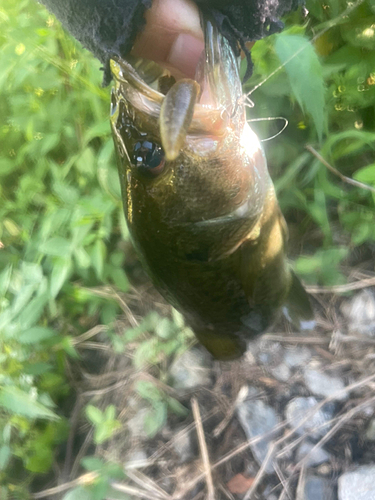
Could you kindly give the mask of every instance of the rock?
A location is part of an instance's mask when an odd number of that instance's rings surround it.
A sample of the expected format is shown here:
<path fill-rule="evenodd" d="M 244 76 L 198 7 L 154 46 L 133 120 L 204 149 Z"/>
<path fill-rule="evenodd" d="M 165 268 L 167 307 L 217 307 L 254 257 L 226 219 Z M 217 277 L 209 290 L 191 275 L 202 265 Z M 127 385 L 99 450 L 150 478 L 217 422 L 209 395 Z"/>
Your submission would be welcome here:
<path fill-rule="evenodd" d="M 326 433 L 330 426 L 329 424 L 323 425 L 332 418 L 334 407 L 330 404 L 326 404 L 325 406 L 314 413 L 300 426 L 301 423 L 318 403 L 314 397 L 298 397 L 289 402 L 286 408 L 286 418 L 290 427 L 293 429 L 297 429 L 296 434 L 301 435 L 308 433 L 313 439 L 317 439 Z"/>
<path fill-rule="evenodd" d="M 174 450 L 178 457 L 178 462 L 181 464 L 191 461 L 194 457 L 194 453 L 191 432 L 184 430 L 180 430 L 180 432 L 176 430 L 176 435 L 172 443 L 173 450 Z"/>
<path fill-rule="evenodd" d="M 271 368 L 270 369 L 271 374 L 275 377 L 274 378 L 278 380 L 283 382 L 287 382 L 291 377 L 292 376 L 290 368 L 286 365 L 286 364 L 282 363 L 281 364 L 275 367 Z"/>
<path fill-rule="evenodd" d="M 140 408 L 137 412 L 132 418 L 128 420 L 127 425 L 130 435 L 131 439 L 147 439 L 147 434 L 145 431 L 145 420 L 150 411 L 146 408 Z"/>
<path fill-rule="evenodd" d="M 365 435 L 366 439 L 370 441 L 375 441 L 375 419 L 372 419 L 369 424 Z"/>
<path fill-rule="evenodd" d="M 369 289 L 365 289 L 358 293 L 352 298 L 342 304 L 341 311 L 347 320 L 347 325 L 348 333 L 366 335 L 371 337 L 375 336 L 375 293 Z"/>
<path fill-rule="evenodd" d="M 183 389 L 181 390 L 191 389 L 198 386 L 211 385 L 211 374 L 210 370 L 211 364 L 211 360 L 208 353 L 198 348 L 194 348 L 185 352 L 172 363 L 169 372 L 172 386 L 176 389 Z"/>
<path fill-rule="evenodd" d="M 132 450 L 128 456 L 127 458 L 126 465 L 125 463 L 126 468 L 131 469 L 138 468 L 147 464 L 147 455 L 145 451 L 139 448 L 135 448 L 137 449 Z"/>
<path fill-rule="evenodd" d="M 286 347 L 285 350 L 284 360 L 287 365 L 291 368 L 296 368 L 300 366 L 305 366 L 310 360 L 312 356 L 311 351 L 306 347 Z"/>
<path fill-rule="evenodd" d="M 258 360 L 262 363 L 273 376 L 277 380 L 284 382 L 288 381 L 291 376 L 291 372 L 289 367 L 284 363 L 284 357 L 285 351 L 283 347 L 279 343 L 260 340 L 257 346 L 257 356 Z"/>
<path fill-rule="evenodd" d="M 342 401 L 346 400 L 348 397 L 348 393 L 335 394 L 339 391 L 345 388 L 344 381 L 340 378 L 332 376 L 318 370 L 307 368 L 304 372 L 304 377 L 305 383 L 307 387 L 313 394 L 324 397 L 333 397 L 335 400 Z"/>
<path fill-rule="evenodd" d="M 248 439 L 251 440 L 256 437 L 271 433 L 260 441 L 250 446 L 255 459 L 261 465 L 266 457 L 269 449 L 270 443 L 275 437 L 277 433 L 276 427 L 281 422 L 274 409 L 259 399 L 254 399 L 254 389 L 250 386 L 247 399 L 239 399 L 236 410 L 238 418 L 243 428 Z M 267 473 L 273 473 L 273 468 L 271 459 L 265 469 Z"/>
<path fill-rule="evenodd" d="M 279 364 L 283 360 L 284 356 L 284 350 L 280 343 L 276 342 L 264 341 L 261 337 L 259 341 L 256 345 L 257 352 L 257 356 L 260 362 L 268 366 L 275 366 Z"/>
<path fill-rule="evenodd" d="M 369 465 L 367 466 L 362 466 L 353 471 L 344 473 L 339 479 L 338 484 L 338 494 L 339 500 L 375 500 L 375 465 Z"/>
<path fill-rule="evenodd" d="M 312 475 L 307 475 L 305 480 L 304 493 L 303 500 L 335 500 L 336 497 L 332 481 L 318 476 Z"/>
<path fill-rule="evenodd" d="M 307 456 L 307 457 L 304 463 L 307 467 L 313 467 L 317 465 L 321 464 L 330 460 L 330 456 L 324 449 L 320 447 L 311 452 L 315 445 L 310 441 L 306 440 L 299 446 L 296 457 L 298 462 Z"/>

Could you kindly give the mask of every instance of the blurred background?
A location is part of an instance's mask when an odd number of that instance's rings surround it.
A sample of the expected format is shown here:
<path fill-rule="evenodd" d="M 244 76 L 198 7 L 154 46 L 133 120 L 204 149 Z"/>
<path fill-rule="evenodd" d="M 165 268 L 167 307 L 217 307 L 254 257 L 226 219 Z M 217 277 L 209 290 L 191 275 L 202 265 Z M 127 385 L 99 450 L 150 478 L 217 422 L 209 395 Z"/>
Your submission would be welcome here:
<path fill-rule="evenodd" d="M 170 310 L 152 290 L 132 248 L 122 210 L 120 189 L 109 122 L 110 87 L 101 88 L 102 73 L 98 62 L 63 30 L 55 18 L 33 0 L 8 0 L 0 6 L 0 410 L 0 499 L 29 499 L 32 492 L 54 484 L 58 468 L 65 462 L 72 410 L 84 413 L 94 443 L 101 443 L 113 436 L 120 425 L 113 405 L 100 410 L 88 399 L 77 408 L 74 403 L 77 391 L 76 366 L 95 363 L 97 351 L 108 348 L 120 354 L 132 346 L 132 362 L 137 369 L 145 363 L 158 364 L 160 376 L 167 361 L 195 341 L 178 312 Z M 247 92 L 263 82 L 250 96 L 255 105 L 249 111 L 249 118 L 285 117 L 290 124 L 278 137 L 264 142 L 269 167 L 290 232 L 290 255 L 296 271 L 306 284 L 328 288 L 375 275 L 375 192 L 349 184 L 326 168 L 305 146 L 310 145 L 343 175 L 375 187 L 375 1 L 365 0 L 356 7 L 343 0 L 328 0 L 324 2 L 306 1 L 306 7 L 286 16 L 284 32 L 257 42 L 252 49 L 254 74 L 244 87 Z M 184 415 L 185 409 L 150 383 L 137 388 L 138 394 L 148 402 L 149 419 L 147 431 L 151 437 L 164 425 L 169 411 Z M 121 477 L 121 468 L 85 459 L 76 470 L 101 471 L 102 492 L 88 498 L 102 498 L 110 477 Z M 251 122 L 261 139 L 273 137 L 283 127 L 283 120 Z M 137 303 L 134 322 L 129 311 L 129 303 Z M 86 498 L 72 490 L 69 500 Z M 90 341 L 92 345 L 80 350 L 81 343 Z"/>

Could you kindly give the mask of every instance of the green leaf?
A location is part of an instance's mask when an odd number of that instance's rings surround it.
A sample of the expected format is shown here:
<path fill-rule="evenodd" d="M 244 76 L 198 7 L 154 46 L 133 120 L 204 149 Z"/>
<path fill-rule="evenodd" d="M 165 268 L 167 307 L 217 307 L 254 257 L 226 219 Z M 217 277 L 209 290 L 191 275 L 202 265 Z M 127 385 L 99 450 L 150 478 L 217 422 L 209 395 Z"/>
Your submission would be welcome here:
<path fill-rule="evenodd" d="M 106 247 L 102 240 L 97 239 L 95 242 L 91 250 L 91 264 L 95 271 L 97 277 L 100 281 L 102 278 L 103 270 L 103 266 L 106 256 Z"/>
<path fill-rule="evenodd" d="M 313 46 L 307 38 L 299 35 L 291 35 L 284 33 L 276 36 L 275 49 L 282 65 L 284 65 L 294 94 L 302 110 L 305 111 L 312 116 L 319 139 L 323 138 L 322 137 L 325 125 L 324 102 L 324 84 L 321 65 Z"/>
<path fill-rule="evenodd" d="M 92 423 L 97 425 L 102 423 L 104 419 L 104 416 L 102 411 L 92 405 L 87 405 L 85 411 L 88 418 Z"/>
<path fill-rule="evenodd" d="M 104 413 L 106 419 L 109 420 L 113 420 L 115 417 L 116 413 L 116 409 L 114 405 L 108 405 L 105 410 Z"/>
<path fill-rule="evenodd" d="M 172 308 L 172 317 L 173 321 L 177 328 L 181 328 L 184 326 L 185 322 L 183 315 L 178 311 L 174 308 Z"/>
<path fill-rule="evenodd" d="M 95 443 L 100 444 L 101 444 L 110 438 L 111 438 L 114 433 L 117 429 L 121 427 L 121 423 L 116 420 L 112 420 L 114 421 L 107 421 L 103 422 L 99 425 L 96 426 L 94 434 L 94 439 Z"/>
<path fill-rule="evenodd" d="M 168 405 L 173 413 L 180 416 L 187 416 L 189 412 L 187 408 L 181 404 L 178 400 L 172 397 L 168 397 Z"/>
<path fill-rule="evenodd" d="M 155 332 L 159 337 L 163 339 L 167 339 L 171 337 L 176 331 L 176 328 L 174 324 L 167 318 L 161 318 L 161 319 L 157 324 L 155 328 Z"/>
<path fill-rule="evenodd" d="M 154 401 L 158 401 L 162 400 L 164 396 L 163 394 L 156 386 L 153 382 L 145 380 L 141 380 L 137 382 L 136 386 L 136 390 L 139 395 L 143 398 L 148 400 L 152 402 Z"/>
<path fill-rule="evenodd" d="M 11 265 L 7 265 L 4 270 L 0 273 L 0 297 L 6 293 L 8 289 L 10 283 L 12 271 L 12 267 Z"/>
<path fill-rule="evenodd" d="M 26 462 L 26 469 L 31 472 L 38 473 L 46 473 L 50 468 L 52 464 L 53 460 L 53 452 L 50 446 L 45 446 L 45 443 L 41 443 L 37 445 L 36 444 L 34 453 L 27 457 Z"/>
<path fill-rule="evenodd" d="M 50 277 L 50 293 L 52 298 L 56 298 L 62 287 L 67 279 L 71 269 L 71 259 L 70 258 L 66 259 L 59 259 L 53 262 L 53 268 Z"/>
<path fill-rule="evenodd" d="M 85 457 L 81 460 L 81 464 L 86 470 L 91 471 L 95 471 L 102 470 L 104 466 L 104 462 L 101 458 L 97 457 Z"/>
<path fill-rule="evenodd" d="M 110 477 L 111 479 L 115 479 L 119 480 L 124 479 L 125 475 L 123 468 L 118 464 L 113 462 L 107 462 L 105 465 L 105 471 L 106 475 Z"/>
<path fill-rule="evenodd" d="M 0 471 L 4 470 L 7 466 L 9 462 L 11 455 L 11 450 L 9 446 L 7 445 L 3 445 L 0 449 Z"/>
<path fill-rule="evenodd" d="M 48 294 L 44 293 L 44 294 L 31 300 L 20 315 L 18 319 L 18 322 L 22 330 L 23 329 L 29 328 L 32 326 L 38 321 L 43 312 L 44 308 L 47 303 L 48 299 Z"/>
<path fill-rule="evenodd" d="M 86 251 L 83 247 L 79 247 L 75 249 L 74 253 L 78 266 L 83 269 L 86 269 L 90 266 L 91 262 L 90 257 Z"/>
<path fill-rule="evenodd" d="M 150 438 L 154 437 L 161 428 L 165 425 L 167 418 L 167 404 L 164 402 L 160 402 L 144 417 L 144 429 L 146 433 Z"/>
<path fill-rule="evenodd" d="M 0 388 L 0 406 L 1 406 L 12 414 L 22 415 L 31 418 L 37 418 L 53 420 L 58 420 L 59 418 L 55 413 L 38 402 L 29 394 L 16 387 L 7 386 Z"/>
<path fill-rule="evenodd" d="M 36 376 L 42 375 L 53 370 L 53 365 L 49 363 L 45 363 L 41 362 L 42 363 L 26 364 L 24 366 L 24 370 L 25 374 Z"/>
<path fill-rule="evenodd" d="M 39 250 L 43 253 L 54 256 L 61 257 L 65 259 L 71 254 L 72 249 L 72 245 L 70 241 L 62 237 L 58 236 L 59 237 L 54 237 L 48 240 L 41 244 Z"/>
<path fill-rule="evenodd" d="M 112 267 L 110 271 L 110 275 L 113 280 L 115 284 L 121 291 L 126 292 L 129 288 L 129 283 L 128 279 L 124 270 L 120 268 L 116 268 Z"/>
<path fill-rule="evenodd" d="M 24 331 L 18 336 L 18 341 L 23 344 L 32 344 L 41 342 L 54 336 L 56 336 L 56 332 L 49 328 L 36 326 L 36 327 L 31 328 Z"/>
<path fill-rule="evenodd" d="M 375 163 L 372 164 L 359 169 L 354 173 L 353 177 L 357 180 L 364 183 L 371 184 L 375 185 Z"/>
<path fill-rule="evenodd" d="M 79 355 L 74 346 L 74 342 L 72 337 L 68 336 L 66 336 L 62 339 L 61 344 L 61 346 L 65 351 L 68 355 L 75 359 L 79 359 Z"/>
<path fill-rule="evenodd" d="M 65 494 L 62 500 L 93 500 L 93 497 L 90 492 L 86 489 L 82 487 L 77 487 Z"/>

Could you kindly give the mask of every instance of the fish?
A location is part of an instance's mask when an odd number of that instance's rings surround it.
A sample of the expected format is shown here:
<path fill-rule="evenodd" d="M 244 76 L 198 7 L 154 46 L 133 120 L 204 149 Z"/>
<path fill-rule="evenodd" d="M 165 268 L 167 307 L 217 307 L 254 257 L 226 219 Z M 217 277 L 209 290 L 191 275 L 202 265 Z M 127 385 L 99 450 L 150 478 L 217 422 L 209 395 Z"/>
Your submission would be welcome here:
<path fill-rule="evenodd" d="M 245 101 L 242 89 L 238 59 L 225 37 L 221 35 L 213 19 L 204 16 L 202 23 L 206 45 L 194 79 L 176 79 L 150 61 L 132 61 L 116 58 L 111 59 L 111 69 L 115 84 L 111 97 L 111 126 L 116 149 L 125 216 L 134 246 L 153 283 L 165 299 L 180 311 L 200 342 L 217 360 L 237 359 L 246 351 L 248 342 L 268 329 L 282 313 L 299 329 L 313 329 L 314 313 L 307 293 L 288 262 L 287 255 L 288 230 L 279 206 L 261 143 L 247 122 Z"/>

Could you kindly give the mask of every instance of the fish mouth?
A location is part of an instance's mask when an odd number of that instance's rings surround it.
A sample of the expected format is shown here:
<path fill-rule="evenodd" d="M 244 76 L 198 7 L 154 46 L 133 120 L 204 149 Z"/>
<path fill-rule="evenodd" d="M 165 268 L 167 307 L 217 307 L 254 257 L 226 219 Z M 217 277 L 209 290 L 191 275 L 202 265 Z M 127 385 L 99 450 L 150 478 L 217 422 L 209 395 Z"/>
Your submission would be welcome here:
<path fill-rule="evenodd" d="M 229 127 L 245 123 L 245 108 L 239 104 L 242 97 L 242 89 L 237 58 L 228 42 L 220 33 L 214 21 L 202 15 L 202 24 L 204 28 L 205 48 L 197 68 L 195 80 L 179 80 L 168 87 L 164 92 L 160 91 L 160 81 L 169 73 L 156 63 L 131 57 L 126 60 L 118 58 L 111 59 L 110 63 L 112 74 L 116 83 L 116 91 L 137 111 L 144 114 L 154 122 L 155 129 L 159 128 L 163 147 L 169 160 L 176 159 L 184 141 L 188 135 L 194 137 L 203 135 L 218 138 L 224 134 Z"/>

